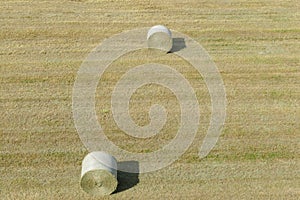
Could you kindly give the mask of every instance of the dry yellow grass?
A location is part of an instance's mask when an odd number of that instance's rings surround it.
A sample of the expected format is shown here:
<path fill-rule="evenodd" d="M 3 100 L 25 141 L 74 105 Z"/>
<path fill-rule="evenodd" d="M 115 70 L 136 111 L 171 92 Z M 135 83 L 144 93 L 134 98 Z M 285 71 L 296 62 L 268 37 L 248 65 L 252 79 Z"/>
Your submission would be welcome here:
<path fill-rule="evenodd" d="M 88 53 L 102 41 L 114 34 L 135 28 L 163 24 L 171 28 L 191 36 L 206 48 L 219 68 L 225 83 L 228 101 L 226 122 L 223 133 L 216 147 L 206 159 L 200 161 L 196 155 L 209 121 L 209 99 L 204 83 L 191 72 L 187 72 L 188 77 L 197 89 L 198 98 L 201 102 L 202 119 L 200 128 L 194 143 L 181 159 L 170 166 L 159 171 L 140 175 L 138 184 L 108 197 L 114 199 L 300 199 L 299 151 L 300 137 L 300 12 L 299 3 L 295 0 L 288 1 L 280 0 L 276 1 L 266 0 L 259 1 L 233 0 L 210 1 L 198 0 L 151 1 L 115 0 L 69 0 L 59 1 L 8 0 L 0 2 L 0 132 L 1 136 L 0 151 L 0 191 L 1 199 L 92 199 L 81 190 L 79 184 L 81 161 L 87 152 L 80 140 L 73 123 L 72 114 L 72 90 L 77 71 Z M 108 120 L 103 122 L 110 138 L 119 144 L 127 138 L 128 142 L 123 147 L 133 151 L 151 151 L 172 137 L 173 123 L 166 125 L 165 135 L 158 136 L 159 145 L 156 140 L 146 141 L 150 145 L 141 150 L 142 145 L 136 145 L 136 141 L 125 136 L 115 137 L 111 133 L 115 128 L 108 115 Z M 144 124 L 148 119 L 146 113 L 138 105 L 134 105 L 133 110 L 139 123 Z M 103 97 L 103 101 L 97 101 L 97 110 L 100 121 L 104 117 L 108 95 Z M 159 99 L 163 104 L 167 100 L 174 102 L 174 97 L 165 90 L 165 98 Z M 142 90 L 132 98 L 140 99 L 146 90 Z M 134 63 L 129 56 L 119 63 Z M 171 56 L 160 58 L 167 64 Z M 156 92 L 160 88 L 149 88 L 151 92 Z M 171 118 L 172 122 L 176 123 L 176 118 Z M 125 189 L 127 183 L 122 183 Z"/>

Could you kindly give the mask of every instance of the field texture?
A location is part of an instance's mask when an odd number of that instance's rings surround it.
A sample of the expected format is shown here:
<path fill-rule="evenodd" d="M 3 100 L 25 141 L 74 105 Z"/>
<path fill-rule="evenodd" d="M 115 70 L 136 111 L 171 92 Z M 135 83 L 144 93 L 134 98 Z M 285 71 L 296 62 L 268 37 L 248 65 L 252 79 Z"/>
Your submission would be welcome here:
<path fill-rule="evenodd" d="M 137 124 L 144 125 L 149 122 L 148 109 L 154 103 L 163 104 L 168 111 L 170 117 L 161 134 L 149 139 L 135 139 L 123 134 L 113 122 L 110 107 L 110 95 L 113 85 L 118 81 L 124 70 L 145 62 L 160 62 L 164 64 L 172 64 L 175 69 L 185 75 L 195 90 L 200 103 L 201 119 L 199 130 L 193 143 L 185 154 L 173 164 L 159 171 L 143 174 L 131 174 L 121 173 L 119 179 L 120 184 L 117 192 L 102 199 L 300 199 L 300 8 L 298 0 L 180 0 L 151 1 L 115 0 L 56 0 L 50 1 L 18 0 L 2 0 L 0 4 L 0 193 L 0 199 L 95 199 L 82 191 L 79 184 L 82 159 L 88 152 L 77 134 L 72 115 L 72 92 L 78 69 L 89 53 L 104 40 L 115 34 L 135 28 L 148 27 L 158 24 L 162 24 L 192 37 L 206 49 L 218 67 L 226 87 L 227 101 L 227 115 L 222 134 L 216 146 L 206 159 L 198 160 L 198 150 L 209 124 L 210 110 L 210 98 L 205 84 L 201 76 L 196 74 L 192 67 L 171 53 L 166 55 L 159 51 L 138 51 L 124 56 L 112 64 L 102 78 L 97 91 L 97 101 L 96 106 L 98 118 L 109 138 L 119 146 L 130 151 L 147 153 L 159 149 L 174 137 L 178 128 L 180 109 L 175 97 L 170 91 L 162 87 L 149 85 L 139 89 L 132 97 L 131 114 Z"/>

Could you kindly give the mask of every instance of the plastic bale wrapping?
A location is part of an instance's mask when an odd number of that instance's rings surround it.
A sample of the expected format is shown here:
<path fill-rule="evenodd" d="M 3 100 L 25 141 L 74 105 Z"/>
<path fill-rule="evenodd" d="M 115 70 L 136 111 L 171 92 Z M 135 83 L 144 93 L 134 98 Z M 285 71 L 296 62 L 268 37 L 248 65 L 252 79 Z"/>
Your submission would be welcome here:
<path fill-rule="evenodd" d="M 161 25 L 156 25 L 158 26 L 154 26 L 148 30 L 147 39 L 148 47 L 150 48 L 154 48 L 159 49 L 166 52 L 170 52 L 170 51 L 172 48 L 173 41 L 172 40 L 172 34 L 170 30 L 166 27 Z"/>
<path fill-rule="evenodd" d="M 89 194 L 97 196 L 103 196 L 108 195 L 115 191 L 117 187 L 118 183 L 117 178 L 117 163 L 116 159 L 112 156 L 104 152 L 99 151 L 95 151 L 88 154 L 84 159 L 82 163 L 81 180 L 81 186 L 83 190 Z"/>

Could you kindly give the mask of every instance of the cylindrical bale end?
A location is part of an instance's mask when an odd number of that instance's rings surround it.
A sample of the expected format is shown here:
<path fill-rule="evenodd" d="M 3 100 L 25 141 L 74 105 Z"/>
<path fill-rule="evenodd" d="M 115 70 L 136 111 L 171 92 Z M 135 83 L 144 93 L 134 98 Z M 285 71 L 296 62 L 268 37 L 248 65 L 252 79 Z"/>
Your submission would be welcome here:
<path fill-rule="evenodd" d="M 90 152 L 82 161 L 81 182 L 81 186 L 83 190 L 89 194 L 99 196 L 109 195 L 116 190 L 118 184 L 117 177 L 117 163 L 116 159 L 112 156 L 104 152 L 100 151 Z"/>
<path fill-rule="evenodd" d="M 154 48 L 159 49 L 166 52 L 170 52 L 170 51 L 172 48 L 173 41 L 172 40 L 172 34 L 170 30 L 166 27 L 161 25 L 156 25 L 149 29 L 147 36 L 148 49 L 149 48 Z"/>

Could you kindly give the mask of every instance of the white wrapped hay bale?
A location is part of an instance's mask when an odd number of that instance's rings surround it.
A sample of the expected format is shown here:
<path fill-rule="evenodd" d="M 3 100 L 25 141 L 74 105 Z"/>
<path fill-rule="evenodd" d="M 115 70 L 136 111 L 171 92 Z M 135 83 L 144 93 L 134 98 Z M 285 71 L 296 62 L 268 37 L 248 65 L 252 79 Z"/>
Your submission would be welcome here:
<path fill-rule="evenodd" d="M 156 48 L 166 52 L 168 52 L 172 49 L 172 45 L 173 41 L 172 40 L 172 36 L 171 31 L 166 27 L 161 25 L 157 25 L 155 26 L 154 26 L 148 31 L 147 38 L 148 47 L 151 48 Z"/>
<path fill-rule="evenodd" d="M 118 183 L 117 178 L 117 163 L 116 159 L 112 156 L 104 152 L 100 151 L 96 151 L 88 154 L 84 159 L 82 163 L 81 180 L 81 186 L 83 190 L 89 194 L 94 195 L 101 196 L 108 195 L 115 191 L 117 187 Z"/>

